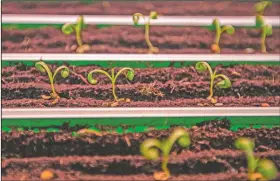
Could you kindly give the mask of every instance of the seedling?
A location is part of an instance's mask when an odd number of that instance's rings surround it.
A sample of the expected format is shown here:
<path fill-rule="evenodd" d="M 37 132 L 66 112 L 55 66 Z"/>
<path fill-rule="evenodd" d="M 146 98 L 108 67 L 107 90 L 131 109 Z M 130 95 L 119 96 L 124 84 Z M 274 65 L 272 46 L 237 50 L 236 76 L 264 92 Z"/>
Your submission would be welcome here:
<path fill-rule="evenodd" d="M 272 30 L 272 26 L 268 24 L 265 23 L 263 15 L 266 8 L 272 5 L 272 2 L 268 1 L 264 1 L 256 3 L 254 7 L 256 12 L 256 27 L 261 28 L 261 42 L 260 40 L 261 46 L 261 53 L 267 53 L 265 42 L 267 36 L 271 36 L 273 32 Z"/>
<path fill-rule="evenodd" d="M 159 151 L 157 150 L 161 150 L 162 154 L 162 164 L 161 166 L 163 171 L 154 173 L 154 179 L 157 180 L 167 180 L 170 176 L 170 172 L 167 166 L 169 158 L 169 155 L 172 147 L 175 143 L 177 141 L 180 146 L 185 148 L 186 147 L 190 145 L 190 139 L 188 134 L 185 130 L 181 128 L 176 128 L 166 140 L 160 141 L 157 139 L 148 139 L 143 142 L 140 147 L 140 151 L 141 153 L 146 159 L 151 160 L 155 160 L 159 158 Z"/>
<path fill-rule="evenodd" d="M 262 159 L 254 157 L 253 148 L 254 150 L 254 141 L 248 138 L 240 137 L 242 138 L 238 138 L 235 142 L 235 147 L 245 152 L 247 158 L 248 166 L 248 180 L 253 181 L 259 180 L 264 181 L 275 179 L 277 176 L 278 171 L 274 163 L 270 160 L 266 159 Z"/>
<path fill-rule="evenodd" d="M 100 69 L 98 69 L 91 71 L 88 75 L 88 81 L 92 84 L 94 85 L 97 84 L 98 81 L 95 79 L 94 79 L 92 74 L 95 73 L 100 73 L 105 75 L 111 80 L 112 84 L 112 91 L 114 99 L 115 102 L 110 105 L 113 106 L 117 105 L 119 101 L 124 101 L 128 102 L 131 100 L 127 99 L 123 99 L 125 98 L 119 99 L 117 96 L 115 90 L 115 85 L 116 81 L 120 74 L 126 71 L 126 78 L 131 81 L 134 77 L 134 70 L 128 67 L 125 67 L 118 71 L 116 75 L 115 74 L 114 68 L 112 69 L 111 70 L 111 76 L 106 72 Z"/>
<path fill-rule="evenodd" d="M 78 44 L 78 48 L 76 50 L 77 53 L 83 53 L 90 50 L 92 48 L 89 45 L 85 44 L 83 44 L 82 37 L 82 29 L 84 25 L 84 23 L 83 16 L 79 16 L 77 20 L 76 24 L 72 24 L 70 23 L 64 24 L 62 28 L 62 32 L 67 35 L 69 35 L 74 32 L 76 33 L 76 39 Z"/>
<path fill-rule="evenodd" d="M 221 36 L 224 32 L 225 32 L 230 35 L 234 34 L 235 30 L 231 25 L 226 25 L 221 27 L 220 24 L 219 20 L 218 19 L 214 19 L 212 23 L 212 26 L 215 27 L 216 32 L 216 36 L 214 42 L 211 46 L 211 51 L 214 53 L 220 53 L 220 48 L 219 44 Z"/>
<path fill-rule="evenodd" d="M 155 11 L 151 11 L 149 17 L 147 21 L 145 17 L 143 14 L 139 13 L 137 13 L 133 14 L 132 19 L 133 17 L 133 21 L 135 25 L 138 25 L 140 18 L 141 17 L 142 17 L 145 23 L 145 40 L 149 48 L 149 52 L 147 53 L 158 53 L 159 51 L 159 49 L 158 48 L 153 46 L 150 40 L 149 36 L 150 24 L 150 20 L 153 19 L 157 19 L 158 17 L 158 13 Z"/>
<path fill-rule="evenodd" d="M 213 92 L 214 82 L 216 78 L 221 78 L 224 79 L 215 84 L 220 88 L 227 88 L 231 87 L 231 83 L 230 79 L 226 76 L 222 74 L 216 74 L 216 70 L 213 72 L 212 68 L 210 66 L 207 62 L 198 62 L 195 67 L 198 72 L 202 72 L 207 70 L 208 69 L 210 76 L 210 95 L 206 98 L 209 100 L 214 104 L 218 101 L 217 100 L 213 98 Z"/>
<path fill-rule="evenodd" d="M 52 92 L 49 96 L 45 95 L 42 95 L 41 97 L 46 100 L 55 99 L 52 103 L 52 104 L 56 104 L 60 98 L 60 97 L 56 92 L 54 86 L 54 80 L 58 72 L 60 71 L 62 77 L 64 78 L 68 77 L 70 71 L 69 71 L 68 67 L 67 67 L 63 65 L 59 67 L 55 70 L 54 74 L 52 74 L 52 73 L 48 66 L 42 61 L 35 63 L 35 67 L 42 72 L 47 72 L 50 81 Z"/>

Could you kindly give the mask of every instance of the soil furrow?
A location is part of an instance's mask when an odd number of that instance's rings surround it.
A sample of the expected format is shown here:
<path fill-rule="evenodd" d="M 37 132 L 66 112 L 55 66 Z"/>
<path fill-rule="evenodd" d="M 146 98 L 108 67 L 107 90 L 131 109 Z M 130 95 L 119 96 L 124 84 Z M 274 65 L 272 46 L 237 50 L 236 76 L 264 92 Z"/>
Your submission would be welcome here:
<path fill-rule="evenodd" d="M 191 99 L 183 98 L 171 100 L 160 100 L 160 97 L 155 97 L 154 100 L 148 101 L 132 101 L 128 103 L 122 102 L 118 102 L 118 107 L 216 107 L 262 107 L 279 107 L 280 103 L 280 96 L 269 96 L 263 97 L 259 96 L 255 97 L 243 97 L 237 98 L 239 97 L 228 96 L 230 97 L 217 97 L 218 104 L 212 104 L 205 98 L 193 98 Z M 8 100 L 2 100 L 2 104 L 3 108 L 8 108 L 27 107 L 32 108 L 37 107 L 35 108 L 52 107 L 107 107 L 111 104 L 113 99 L 107 100 L 99 100 L 92 98 L 85 98 L 69 99 L 61 98 L 57 104 L 53 105 L 52 100 L 34 99 L 22 98 L 24 99 Z M 128 98 L 126 97 L 119 97 L 122 98 Z"/>
<path fill-rule="evenodd" d="M 165 100 L 171 100 L 183 98 L 189 99 L 194 98 L 206 98 L 209 94 L 209 82 L 175 82 L 169 81 L 163 84 L 162 83 L 146 84 L 136 83 L 132 85 L 116 85 L 117 89 L 116 92 L 119 97 L 124 97 L 129 98 L 133 101 L 144 101 Z M 221 97 L 232 96 L 236 97 L 273 96 L 280 96 L 280 83 L 275 83 L 269 84 L 265 81 L 257 81 L 239 80 L 232 83 L 231 88 L 226 89 L 222 89 L 218 87 L 214 87 L 215 96 Z M 60 95 L 62 97 L 67 99 L 88 98 L 94 98 L 98 100 L 102 100 L 113 99 L 111 87 L 113 85 L 73 85 L 61 84 L 56 86 L 56 90 Z M 48 94 L 51 90 L 50 85 L 46 83 L 11 83 L 2 85 L 2 100 L 24 99 L 22 98 L 40 99 L 41 95 Z"/>
<path fill-rule="evenodd" d="M 153 138 L 164 139 L 172 132 L 173 128 L 165 130 L 157 130 L 141 133 L 129 133 L 121 134 L 107 133 L 103 132 L 103 136 L 99 136 L 94 134 L 88 135 L 73 136 L 72 132 L 65 127 L 66 130 L 62 130 L 56 133 L 52 132 L 46 132 L 42 130 L 38 133 L 35 133 L 31 131 L 22 131 L 2 132 L 2 157 L 30 157 L 51 156 L 53 157 L 67 155 L 136 155 L 140 154 L 139 149 L 140 144 L 147 138 Z M 235 149 L 233 145 L 235 140 L 239 137 L 248 137 L 255 140 L 255 151 L 260 152 L 274 150 L 280 150 L 280 127 L 270 128 L 272 129 L 265 128 L 255 129 L 251 128 L 245 129 L 241 129 L 235 132 L 228 130 L 231 124 L 227 121 L 207 121 L 206 126 L 205 123 L 199 124 L 190 129 L 187 129 L 191 138 L 191 144 L 188 149 L 193 152 L 198 152 L 206 150 L 212 150 Z M 181 152 L 182 148 L 175 144 L 173 151 Z"/>
<path fill-rule="evenodd" d="M 209 74 L 207 71 L 205 72 L 198 73 L 194 67 L 195 63 L 194 66 L 178 68 L 168 67 L 170 68 L 134 68 L 135 76 L 133 80 L 128 82 L 132 84 L 137 83 L 148 83 L 159 82 L 164 83 L 168 81 L 181 81 L 188 82 L 209 81 Z M 228 67 L 224 67 L 220 65 L 214 68 L 219 73 L 226 75 L 233 81 L 240 79 L 257 80 L 261 81 L 265 80 L 268 82 L 280 82 L 280 66 L 252 65 L 235 65 Z M 2 79 L 7 83 L 15 83 L 38 82 L 42 82 L 49 83 L 47 75 L 43 74 L 38 70 L 34 67 L 29 67 L 20 63 L 14 66 L 2 67 Z M 61 78 L 59 74 L 57 75 L 56 82 L 58 84 L 64 83 L 65 84 L 87 84 L 87 74 L 91 71 L 97 69 L 101 69 L 110 72 L 110 68 L 102 68 L 92 65 L 94 66 L 84 66 L 80 67 L 74 66 L 68 66 L 71 71 L 70 75 L 65 79 Z M 99 74 L 95 74 L 94 77 L 98 80 L 99 84 L 111 84 L 110 80 L 103 75 Z M 127 84 L 128 80 L 121 75 L 117 80 L 116 84 Z M 48 65 L 53 71 L 59 66 L 53 65 Z M 115 68 L 115 72 L 119 71 L 120 68 Z M 83 77 L 86 81 L 86 82 L 82 80 Z"/>
<path fill-rule="evenodd" d="M 102 157 L 98 156 L 94 157 L 82 156 L 67 156 L 63 157 L 52 157 L 26 158 L 24 159 L 12 158 L 2 161 L 2 171 L 4 176 L 11 170 L 17 170 L 21 172 L 27 172 L 30 170 L 39 174 L 45 169 L 50 169 L 55 170 L 55 169 L 67 171 L 80 171 L 86 174 L 102 174 L 129 175 L 145 173 L 146 174 L 151 174 L 161 168 L 161 160 L 150 161 L 141 156 L 110 156 Z M 234 171 L 232 172 L 245 171 L 247 166 L 245 154 L 241 151 L 225 150 L 203 151 L 198 153 L 194 153 L 187 151 L 177 155 L 170 156 L 168 167 L 169 167 L 171 173 L 175 174 L 207 174 Z M 277 168 L 280 168 L 280 151 L 268 151 L 270 152 L 256 153 L 255 155 L 262 158 L 267 158 L 273 160 Z"/>
<path fill-rule="evenodd" d="M 161 14 L 166 15 L 177 15 L 200 16 L 252 16 L 255 14 L 254 7 L 255 2 L 229 1 L 161 1 L 118 1 L 114 2 L 110 1 L 89 3 L 69 2 L 56 3 L 44 2 L 9 2 L 8 0 L 3 2 L 3 14 L 69 14 L 73 14 L 80 15 L 78 14 L 99 15 L 131 15 L 137 12 L 149 15 L 150 11 L 157 11 Z M 274 16 L 279 16 L 280 3 L 274 2 L 272 6 L 266 10 L 265 15 Z"/>
<path fill-rule="evenodd" d="M 20 30 L 14 29 L 3 29 L 2 48 L 3 52 L 8 53 L 17 53 L 21 52 L 28 53 L 66 53 L 75 52 L 75 48 L 71 48 L 76 42 L 75 35 L 65 35 L 60 31 L 62 30 L 49 27 L 44 28 Z M 115 26 L 99 29 L 94 26 L 90 26 L 83 30 L 83 35 L 84 43 L 90 44 L 93 47 L 86 53 L 147 53 L 148 51 L 144 36 L 144 29 L 130 26 Z M 191 27 L 173 27 L 153 26 L 151 28 L 150 39 L 154 46 L 158 47 L 160 49 L 160 53 L 180 53 L 211 53 L 209 48 L 213 42 L 215 37 L 215 32 L 205 28 Z M 260 53 L 260 30 L 256 29 L 250 29 L 238 28 L 234 35 L 222 35 L 220 42 L 221 49 L 221 53 L 244 53 L 246 48 L 250 48 L 254 49 L 252 53 Z M 273 28 L 273 35 L 266 38 L 267 46 L 268 53 L 280 53 L 280 44 L 278 40 L 280 36 L 279 28 Z"/>
<path fill-rule="evenodd" d="M 80 171 L 69 171 L 55 170 L 51 170 L 55 173 L 56 177 L 52 180 L 63 181 L 75 181 L 79 180 L 102 181 L 154 181 L 152 174 L 147 174 L 149 175 L 144 174 L 124 175 L 94 175 L 86 174 Z M 244 172 L 236 173 L 227 172 L 225 173 L 209 174 L 189 175 L 191 174 L 186 175 L 182 174 L 178 175 L 172 175 L 169 181 L 237 181 L 235 180 L 243 181 L 247 181 L 247 174 Z M 27 173 L 19 173 L 16 171 L 9 171 L 8 175 L 2 176 L 3 181 L 14 180 L 20 180 L 18 179 L 33 181 L 37 181 L 39 178 L 39 174 L 34 174 L 26 172 Z"/>

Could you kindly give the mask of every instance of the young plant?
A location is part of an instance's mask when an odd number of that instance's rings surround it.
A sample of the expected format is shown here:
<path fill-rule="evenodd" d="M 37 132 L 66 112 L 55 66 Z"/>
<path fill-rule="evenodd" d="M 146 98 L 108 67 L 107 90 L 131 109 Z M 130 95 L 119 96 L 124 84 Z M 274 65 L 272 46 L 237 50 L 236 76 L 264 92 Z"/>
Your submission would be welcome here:
<path fill-rule="evenodd" d="M 98 69 L 91 71 L 88 75 L 88 81 L 92 84 L 94 85 L 97 84 L 98 81 L 97 80 L 93 78 L 93 73 L 100 73 L 105 75 L 111 80 L 112 84 L 112 91 L 114 99 L 115 102 L 124 101 L 130 102 L 129 101 L 129 99 L 127 99 L 125 100 L 124 98 L 120 99 L 117 97 L 115 90 L 115 87 L 116 81 L 120 74 L 127 70 L 126 74 L 126 78 L 131 81 L 134 77 L 134 70 L 128 67 L 125 67 L 118 71 L 116 75 L 115 74 L 114 68 L 112 69 L 111 70 L 111 76 L 106 72 L 102 70 Z M 111 106 L 115 105 L 116 104 L 112 104 Z"/>
<path fill-rule="evenodd" d="M 169 158 L 169 155 L 172 147 L 175 143 L 177 141 L 180 146 L 185 148 L 186 147 L 190 145 L 190 139 L 189 135 L 185 130 L 181 128 L 176 128 L 166 140 L 160 141 L 157 139 L 148 139 L 143 142 L 140 147 L 140 151 L 141 153 L 146 159 L 151 160 L 155 160 L 159 158 L 159 149 L 162 153 L 162 172 L 155 172 L 154 175 L 154 179 L 157 180 L 167 180 L 170 176 L 170 172 L 167 166 Z"/>
<path fill-rule="evenodd" d="M 137 13 L 133 14 L 132 19 L 133 17 L 133 21 L 135 25 L 138 25 L 140 18 L 141 17 L 142 17 L 145 23 L 145 40 L 149 48 L 149 53 L 158 53 L 159 51 L 159 49 L 158 48 L 153 46 L 150 40 L 149 36 L 150 24 L 150 20 L 153 19 L 157 19 L 158 17 L 158 13 L 155 11 L 151 11 L 149 17 L 147 21 L 145 17 L 143 14 L 139 13 Z"/>
<path fill-rule="evenodd" d="M 230 35 L 234 34 L 235 30 L 231 25 L 226 25 L 221 27 L 220 24 L 219 20 L 218 19 L 214 19 L 212 23 L 212 26 L 215 27 L 216 32 L 216 36 L 214 42 L 211 46 L 211 51 L 214 53 L 220 53 L 220 48 L 219 44 L 221 36 L 224 32 L 225 32 Z"/>
<path fill-rule="evenodd" d="M 64 24 L 62 28 L 62 32 L 67 35 L 69 35 L 74 32 L 76 33 L 76 39 L 78 44 L 78 48 L 76 50 L 77 53 L 83 53 L 90 50 L 92 48 L 89 45 L 85 44 L 83 44 L 82 37 L 82 29 L 84 25 L 84 23 L 83 16 L 79 16 L 77 20 L 76 24 L 72 24 L 70 23 Z"/>
<path fill-rule="evenodd" d="M 54 86 L 54 81 L 57 74 L 60 71 L 61 76 L 64 78 L 68 77 L 70 71 L 69 71 L 68 67 L 67 67 L 63 65 L 59 67 L 55 70 L 54 74 L 53 75 L 47 64 L 42 61 L 35 63 L 35 67 L 39 70 L 44 73 L 47 72 L 51 86 L 52 92 L 49 96 L 45 95 L 42 95 L 41 97 L 46 100 L 55 99 L 52 103 L 52 104 L 56 104 L 60 98 L 60 97 L 56 92 Z"/>
<path fill-rule="evenodd" d="M 213 103 L 213 104 L 217 102 L 217 100 L 213 98 L 213 92 L 214 82 L 216 78 L 221 78 L 224 79 L 215 84 L 220 88 L 227 88 L 231 87 L 231 83 L 230 79 L 226 76 L 222 74 L 216 74 L 216 70 L 213 72 L 212 68 L 210 66 L 207 62 L 198 62 L 195 67 L 198 72 L 202 72 L 207 70 L 208 69 L 210 76 L 210 95 L 206 98 L 209 100 Z"/>
<path fill-rule="evenodd" d="M 266 24 L 263 16 L 264 12 L 264 10 L 268 7 L 272 5 L 272 2 L 268 1 L 264 1 L 256 3 L 254 7 L 256 12 L 256 26 L 257 28 L 261 28 L 261 41 L 260 39 L 261 47 L 261 53 L 267 53 L 265 42 L 267 36 L 271 36 L 273 32 L 272 30 L 272 26 L 268 24 Z"/>
<path fill-rule="evenodd" d="M 247 158 L 248 168 L 248 180 L 253 181 L 259 180 L 264 181 L 275 179 L 277 176 L 278 171 L 274 163 L 270 160 L 266 159 L 262 159 L 254 157 L 253 148 L 254 150 L 254 141 L 248 138 L 240 137 L 242 138 L 238 138 L 235 142 L 235 147 L 245 152 Z"/>

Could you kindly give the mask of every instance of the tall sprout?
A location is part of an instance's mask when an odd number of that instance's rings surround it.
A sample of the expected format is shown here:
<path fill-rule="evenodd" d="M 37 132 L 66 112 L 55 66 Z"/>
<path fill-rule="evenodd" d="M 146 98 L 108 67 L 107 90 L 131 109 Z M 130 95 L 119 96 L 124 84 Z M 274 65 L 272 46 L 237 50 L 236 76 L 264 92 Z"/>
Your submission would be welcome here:
<path fill-rule="evenodd" d="M 213 98 L 214 83 L 215 79 L 220 78 L 224 79 L 216 83 L 216 87 L 217 86 L 220 88 L 230 88 L 231 86 L 231 82 L 229 78 L 225 75 L 221 74 L 217 74 L 215 69 L 214 73 L 212 69 L 210 66 L 207 62 L 198 62 L 195 67 L 198 72 L 202 72 L 207 70 L 209 71 L 210 79 L 210 88 L 209 92 L 210 92 L 209 96 L 206 98 L 209 100 L 213 103 L 216 103 L 217 101 L 217 100 Z"/>
<path fill-rule="evenodd" d="M 67 67 L 63 65 L 57 68 L 53 74 L 47 65 L 47 64 L 42 61 L 35 63 L 35 67 L 39 70 L 44 73 L 46 72 L 48 76 L 50 83 L 52 91 L 53 92 L 49 94 L 51 95 L 43 95 L 41 96 L 42 98 L 47 100 L 51 99 L 55 99 L 52 103 L 52 104 L 56 104 L 60 98 L 60 97 L 57 93 L 54 86 L 54 83 L 56 75 L 60 72 L 61 76 L 61 77 L 65 78 L 68 77 L 70 72 L 68 67 Z"/>
<path fill-rule="evenodd" d="M 143 142 L 140 147 L 140 151 L 141 153 L 146 159 L 151 160 L 155 160 L 159 158 L 159 149 L 162 153 L 162 162 L 161 169 L 162 167 L 162 172 L 155 172 L 154 175 L 154 179 L 157 180 L 167 180 L 170 176 L 170 172 L 167 166 L 169 159 L 170 152 L 172 148 L 173 145 L 177 142 L 180 146 L 185 148 L 185 147 L 189 146 L 191 141 L 190 140 L 189 135 L 185 130 L 181 128 L 176 128 L 166 140 L 161 141 L 157 139 L 148 139 Z"/>
<path fill-rule="evenodd" d="M 133 21 L 135 25 L 138 25 L 140 18 L 142 17 L 145 23 L 145 40 L 149 48 L 148 54 L 149 53 L 158 53 L 159 51 L 160 50 L 156 47 L 154 47 L 150 40 L 149 32 L 150 30 L 150 23 L 151 19 L 158 19 L 158 13 L 155 11 L 151 11 L 149 16 L 147 20 L 144 15 L 140 13 L 137 13 L 133 14 L 132 19 L 133 17 Z"/>
<path fill-rule="evenodd" d="M 84 25 L 84 21 L 83 16 L 79 16 L 76 22 L 76 24 L 72 24 L 70 23 L 64 24 L 62 28 L 62 32 L 67 35 L 69 35 L 75 32 L 77 44 L 78 44 L 78 48 L 76 50 L 77 53 L 83 53 L 90 50 L 92 48 L 89 45 L 85 44 L 83 44 L 82 37 L 82 30 Z"/>
<path fill-rule="evenodd" d="M 266 38 L 267 36 L 271 36 L 273 33 L 272 26 L 270 24 L 266 24 L 263 15 L 266 8 L 271 6 L 272 4 L 272 2 L 270 1 L 263 1 L 256 3 L 254 6 L 256 13 L 256 27 L 261 29 L 261 39 L 260 37 L 261 51 L 263 53 L 267 53 L 266 44 Z"/>

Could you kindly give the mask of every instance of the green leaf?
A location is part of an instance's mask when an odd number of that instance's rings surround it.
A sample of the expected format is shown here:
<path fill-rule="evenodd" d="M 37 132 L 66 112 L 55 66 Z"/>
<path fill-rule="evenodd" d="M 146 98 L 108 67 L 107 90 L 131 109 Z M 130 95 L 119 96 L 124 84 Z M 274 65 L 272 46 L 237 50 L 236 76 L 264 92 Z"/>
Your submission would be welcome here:
<path fill-rule="evenodd" d="M 140 14 L 139 16 L 136 12 L 136 14 L 133 14 L 132 18 L 133 18 L 134 25 L 138 25 L 140 18 Z"/>
<path fill-rule="evenodd" d="M 270 1 L 261 1 L 263 2 L 259 2 L 254 5 L 254 8 L 257 13 L 261 13 L 268 7 L 272 5 L 272 2 Z"/>
<path fill-rule="evenodd" d="M 207 68 L 208 63 L 206 62 L 199 62 L 195 64 L 197 65 L 195 67 L 197 71 L 202 72 L 208 69 Z"/>
<path fill-rule="evenodd" d="M 234 34 L 235 32 L 234 26 L 233 28 L 231 25 L 227 25 L 226 28 L 226 33 L 230 35 Z"/>
<path fill-rule="evenodd" d="M 266 159 L 263 159 L 258 162 L 257 170 L 255 170 L 268 180 L 272 180 L 276 179 L 278 171 L 274 163 L 270 160 Z"/>
<path fill-rule="evenodd" d="M 158 13 L 155 11 L 151 11 L 149 16 L 150 16 L 151 19 L 157 19 L 158 17 Z"/>
<path fill-rule="evenodd" d="M 68 68 L 63 68 L 65 69 L 61 70 L 61 76 L 64 78 L 68 77 L 70 72 Z"/>
<path fill-rule="evenodd" d="M 183 136 L 179 138 L 178 141 L 179 145 L 183 147 L 186 147 L 190 145 L 191 141 L 189 137 L 190 136 Z"/>
<path fill-rule="evenodd" d="M 254 141 L 248 138 L 242 137 L 241 137 L 237 139 L 234 144 L 237 149 L 244 150 L 244 151 L 253 150 L 255 146 L 254 142 L 252 142 Z"/>
<path fill-rule="evenodd" d="M 161 142 L 159 140 L 155 139 L 148 139 L 144 141 L 140 146 L 140 151 L 141 153 L 146 159 L 151 160 L 155 160 L 159 158 L 159 150 L 157 149 L 161 149 Z"/>
<path fill-rule="evenodd" d="M 75 25 L 74 25 L 70 23 L 66 23 L 68 24 L 64 24 L 62 27 L 62 32 L 67 35 L 68 35 L 74 32 L 75 30 Z"/>
<path fill-rule="evenodd" d="M 271 36 L 273 32 L 272 27 L 271 25 L 266 25 L 265 31 L 266 29 L 266 34 L 267 36 Z"/>
<path fill-rule="evenodd" d="M 130 81 L 133 80 L 134 76 L 134 71 L 129 70 L 127 74 L 128 81 L 129 79 Z"/>
<path fill-rule="evenodd" d="M 98 81 L 92 77 L 92 73 L 89 73 L 88 75 L 88 79 L 89 83 L 94 85 L 97 84 Z"/>
<path fill-rule="evenodd" d="M 223 77 L 227 79 L 221 81 L 217 83 L 217 86 L 221 88 L 227 88 L 231 87 L 231 82 L 229 78 L 225 76 Z"/>
<path fill-rule="evenodd" d="M 40 61 L 42 62 L 37 62 L 35 65 L 35 66 L 38 70 L 42 72 L 46 72 L 45 67 L 44 69 L 44 65 L 47 66 L 44 62 Z"/>

